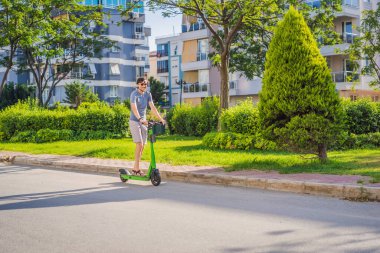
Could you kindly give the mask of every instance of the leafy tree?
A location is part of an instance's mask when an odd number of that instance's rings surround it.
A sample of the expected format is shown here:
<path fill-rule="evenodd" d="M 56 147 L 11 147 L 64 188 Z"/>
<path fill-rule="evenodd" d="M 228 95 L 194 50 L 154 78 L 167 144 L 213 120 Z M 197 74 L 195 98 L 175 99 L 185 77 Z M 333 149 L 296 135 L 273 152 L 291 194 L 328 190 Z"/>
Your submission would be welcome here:
<path fill-rule="evenodd" d="M 379 60 L 380 50 L 380 4 L 379 2 L 376 10 L 367 10 L 363 12 L 364 16 L 361 21 L 361 25 L 356 29 L 361 33 L 360 37 L 355 39 L 354 42 L 347 51 L 349 53 L 355 69 L 360 71 L 362 75 L 369 75 L 375 78 L 370 83 L 370 85 L 376 87 L 380 87 L 380 64 Z M 365 60 L 368 64 L 360 69 L 359 60 Z"/>
<path fill-rule="evenodd" d="M 148 5 L 156 9 L 162 9 L 164 16 L 178 14 L 178 10 L 184 14 L 202 19 L 206 26 L 210 31 L 212 36 L 211 45 L 214 52 L 210 54 L 213 65 L 218 67 L 221 79 L 221 92 L 220 97 L 221 109 L 228 108 L 229 98 L 229 89 L 228 72 L 242 71 L 244 75 L 251 79 L 255 76 L 261 77 L 264 68 L 265 56 L 269 43 L 272 37 L 273 29 L 279 18 L 281 18 L 289 5 L 290 4 L 296 5 L 305 15 L 316 37 L 322 37 L 325 44 L 333 43 L 338 37 L 332 28 L 334 27 L 333 21 L 335 12 L 341 10 L 341 0 L 320 0 L 320 6 L 311 7 L 306 1 L 292 0 L 233 0 L 227 1 L 205 0 L 201 1 L 197 0 L 149 0 Z"/>
<path fill-rule="evenodd" d="M 284 148 L 300 152 L 316 153 L 322 162 L 327 159 L 327 146 L 336 140 L 340 132 L 340 126 L 343 114 L 341 104 L 324 57 L 321 55 L 316 42 L 302 15 L 291 6 L 290 9 L 276 28 L 266 56 L 266 60 L 262 92 L 260 93 L 259 114 L 264 136 L 270 140 L 274 141 Z"/>
<path fill-rule="evenodd" d="M 150 86 L 150 91 L 152 95 L 153 101 L 156 103 L 158 103 L 162 101 L 162 98 L 164 94 L 165 84 L 159 81 L 153 77 L 148 78 Z"/>
<path fill-rule="evenodd" d="M 38 22 L 41 20 L 35 19 L 29 19 L 28 13 L 34 12 L 34 6 L 37 2 L 34 0 L 27 1 L 23 0 L 0 0 L 0 66 L 5 67 L 5 71 L 0 81 L 0 96 L 5 85 L 10 71 L 15 70 L 14 65 L 16 64 L 15 59 L 18 55 L 17 53 L 19 46 L 27 42 L 33 36 L 33 32 L 30 28 L 34 22 Z"/>
<path fill-rule="evenodd" d="M 98 57 L 102 49 L 112 47 L 114 43 L 102 35 L 100 29 L 90 32 L 89 27 L 93 23 L 100 27 L 104 27 L 103 18 L 103 14 L 99 6 L 86 6 L 81 4 L 79 0 L 47 0 L 43 1 L 39 1 L 38 7 L 34 12 L 28 13 L 31 20 L 40 20 L 29 27 L 34 31 L 34 35 L 31 40 L 21 46 L 22 51 L 25 56 L 24 61 L 20 64 L 21 70 L 29 71 L 33 74 L 37 89 L 37 97 L 42 105 L 47 106 L 49 102 L 56 85 L 70 74 L 74 67 L 80 65 L 85 58 Z M 49 90 L 47 99 L 43 102 L 42 95 L 47 88 Z"/>
<path fill-rule="evenodd" d="M 17 84 L 17 85 L 11 82 L 7 83 L 4 87 L 3 92 L 0 97 L 0 110 L 8 106 L 15 104 L 20 100 L 24 100 L 31 96 L 33 96 L 34 92 L 34 87 L 28 86 L 24 84 Z"/>
<path fill-rule="evenodd" d="M 71 83 L 66 85 L 65 86 L 66 100 L 65 98 L 64 102 L 72 104 L 74 104 L 76 108 L 83 102 L 94 102 L 99 101 L 99 100 L 98 96 L 88 89 L 85 84 L 77 81 L 75 81 Z"/>
<path fill-rule="evenodd" d="M 221 85 L 220 104 L 222 109 L 228 108 L 229 98 L 229 82 L 228 78 L 231 47 L 235 37 L 241 30 L 256 26 L 262 26 L 262 24 L 274 18 L 278 12 L 278 7 L 275 0 L 233 0 L 225 1 L 205 0 L 201 1 L 197 0 L 150 0 L 147 4 L 153 8 L 163 10 L 164 15 L 169 15 L 177 12 L 178 10 L 186 15 L 196 17 L 202 20 L 211 33 L 216 45 L 214 48 L 216 55 L 212 60 L 219 69 L 221 80 Z"/>

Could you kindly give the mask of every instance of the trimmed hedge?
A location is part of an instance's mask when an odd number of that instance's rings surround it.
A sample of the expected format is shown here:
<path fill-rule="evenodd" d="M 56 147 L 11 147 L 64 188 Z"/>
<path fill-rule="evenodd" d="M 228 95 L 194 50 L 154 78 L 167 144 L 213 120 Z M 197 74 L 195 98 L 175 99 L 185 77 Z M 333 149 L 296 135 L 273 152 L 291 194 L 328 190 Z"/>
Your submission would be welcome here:
<path fill-rule="evenodd" d="M 60 107 L 54 110 L 50 110 L 37 107 L 30 103 L 21 102 L 0 112 L 0 137 L 4 140 L 21 140 L 27 139 L 32 133 L 25 133 L 21 134 L 21 132 L 32 132 L 36 133 L 35 137 L 43 140 L 45 139 L 50 141 L 59 138 L 64 139 L 68 136 L 77 136 L 82 132 L 87 132 L 84 139 L 90 139 L 107 136 L 126 136 L 129 122 L 129 110 L 122 105 L 116 105 L 112 107 L 104 103 L 83 103 L 77 110 Z M 70 134 L 63 130 L 70 130 L 75 134 Z M 62 132 L 53 132 L 59 130 Z M 38 134 L 41 129 L 43 131 Z M 100 132 L 95 134 L 92 132 Z"/>

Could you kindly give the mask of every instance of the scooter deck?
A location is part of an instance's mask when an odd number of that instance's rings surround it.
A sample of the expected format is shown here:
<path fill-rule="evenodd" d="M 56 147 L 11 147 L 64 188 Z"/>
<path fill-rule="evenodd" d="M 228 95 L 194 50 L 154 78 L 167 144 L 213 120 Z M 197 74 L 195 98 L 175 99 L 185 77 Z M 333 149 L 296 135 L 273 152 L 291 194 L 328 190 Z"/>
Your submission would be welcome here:
<path fill-rule="evenodd" d="M 148 174 L 144 176 L 140 176 L 131 174 L 128 170 L 123 169 L 119 169 L 120 175 L 123 179 L 129 180 L 133 180 L 148 181 L 150 180 L 150 175 Z"/>

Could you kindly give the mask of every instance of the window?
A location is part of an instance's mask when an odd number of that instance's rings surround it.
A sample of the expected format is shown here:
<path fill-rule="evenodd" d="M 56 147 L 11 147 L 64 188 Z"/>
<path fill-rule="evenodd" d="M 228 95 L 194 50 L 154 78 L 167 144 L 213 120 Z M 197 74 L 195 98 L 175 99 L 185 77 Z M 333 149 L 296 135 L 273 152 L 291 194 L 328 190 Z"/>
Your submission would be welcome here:
<path fill-rule="evenodd" d="M 357 96 L 355 95 L 351 95 L 350 97 L 351 101 L 356 101 L 357 100 Z"/>
<path fill-rule="evenodd" d="M 136 69 L 136 76 L 137 78 L 142 77 L 144 77 L 144 67 L 137 66 Z"/>
<path fill-rule="evenodd" d="M 90 73 L 95 75 L 96 74 L 97 74 L 96 68 L 94 63 L 89 63 L 89 65 Z"/>
<path fill-rule="evenodd" d="M 198 75 L 198 80 L 200 84 L 205 84 L 209 83 L 209 70 L 199 70 Z"/>
<path fill-rule="evenodd" d="M 110 86 L 110 97 L 118 97 L 118 87 L 116 86 Z"/>
<path fill-rule="evenodd" d="M 138 34 L 138 33 L 142 34 L 143 32 L 143 23 L 135 23 L 135 33 Z"/>
<path fill-rule="evenodd" d="M 120 71 L 119 64 L 117 64 L 111 63 L 110 66 L 110 75 L 120 75 Z"/>
<path fill-rule="evenodd" d="M 134 8 L 133 11 L 133 12 L 138 13 L 144 13 L 144 2 L 142 1 L 134 1 L 135 4 L 136 2 L 136 7 L 138 8 Z"/>
<path fill-rule="evenodd" d="M 115 45 L 111 47 L 111 52 L 116 53 L 120 52 L 120 48 L 116 45 Z"/>
<path fill-rule="evenodd" d="M 379 96 L 372 96 L 372 101 L 374 102 L 378 102 L 379 100 Z"/>
<path fill-rule="evenodd" d="M 157 47 L 157 57 L 161 57 L 168 56 L 168 44 L 158 44 Z"/>
<path fill-rule="evenodd" d="M 203 40 L 198 40 L 198 46 L 197 57 L 197 61 L 201 61 L 209 59 L 208 58 L 208 52 L 209 50 L 208 39 L 201 39 Z"/>
<path fill-rule="evenodd" d="M 157 73 L 164 73 L 168 72 L 168 60 L 163 60 L 165 61 L 157 61 Z"/>

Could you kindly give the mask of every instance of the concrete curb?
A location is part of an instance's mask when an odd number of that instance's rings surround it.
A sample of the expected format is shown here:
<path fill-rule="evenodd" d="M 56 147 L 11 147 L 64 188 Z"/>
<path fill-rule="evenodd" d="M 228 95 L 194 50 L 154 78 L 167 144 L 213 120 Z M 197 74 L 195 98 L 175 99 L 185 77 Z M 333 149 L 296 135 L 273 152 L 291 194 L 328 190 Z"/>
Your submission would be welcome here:
<path fill-rule="evenodd" d="M 268 190 L 288 192 L 332 197 L 357 201 L 380 201 L 380 187 L 361 186 L 338 184 L 317 183 L 304 181 L 297 181 L 277 179 L 250 178 L 243 176 L 233 176 L 213 174 L 212 173 L 164 171 L 160 171 L 163 179 L 183 182 L 208 184 L 228 186 L 239 187 L 254 188 Z M 56 169 L 83 172 L 102 173 L 118 175 L 120 166 L 93 165 L 60 161 L 55 161 L 52 159 L 45 159 L 33 158 L 25 156 L 16 156 L 13 164 L 24 165 L 41 165 Z"/>

